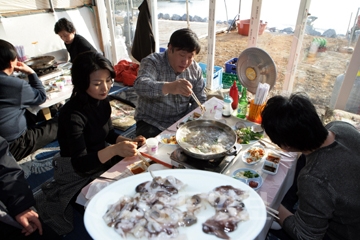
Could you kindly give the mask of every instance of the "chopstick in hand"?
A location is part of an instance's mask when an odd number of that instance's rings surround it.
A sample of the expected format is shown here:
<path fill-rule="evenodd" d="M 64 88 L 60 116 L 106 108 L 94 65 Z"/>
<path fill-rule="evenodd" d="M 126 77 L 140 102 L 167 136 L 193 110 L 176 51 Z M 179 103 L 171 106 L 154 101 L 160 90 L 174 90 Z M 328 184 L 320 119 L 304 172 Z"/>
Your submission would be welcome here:
<path fill-rule="evenodd" d="M 273 213 L 269 211 L 267 211 L 268 214 L 275 218 L 279 220 L 279 217 L 277 216 Z"/>
<path fill-rule="evenodd" d="M 276 210 L 267 206 L 266 205 L 267 213 L 277 219 L 278 219 L 280 218 L 276 215 L 279 214 L 279 211 Z"/>
<path fill-rule="evenodd" d="M 193 91 L 191 91 L 191 95 L 199 106 L 200 107 L 202 112 L 205 112 L 207 110 L 205 108 L 198 99 Z"/>
<path fill-rule="evenodd" d="M 267 210 L 274 213 L 275 214 L 279 214 L 279 211 L 276 210 L 267 206 L 266 205 Z"/>

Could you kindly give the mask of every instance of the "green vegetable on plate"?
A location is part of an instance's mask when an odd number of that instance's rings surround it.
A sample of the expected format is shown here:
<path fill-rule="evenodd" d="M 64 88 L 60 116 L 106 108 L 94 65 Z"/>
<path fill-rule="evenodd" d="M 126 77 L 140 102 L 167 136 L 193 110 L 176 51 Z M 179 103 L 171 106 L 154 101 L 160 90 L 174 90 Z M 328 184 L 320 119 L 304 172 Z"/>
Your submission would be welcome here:
<path fill-rule="evenodd" d="M 263 137 L 263 133 L 259 132 L 255 132 L 251 130 L 251 127 L 245 127 L 247 128 L 242 128 L 238 129 L 235 131 L 237 135 L 238 140 L 238 143 L 243 144 L 249 144 L 251 140 L 257 140 L 262 138 Z"/>

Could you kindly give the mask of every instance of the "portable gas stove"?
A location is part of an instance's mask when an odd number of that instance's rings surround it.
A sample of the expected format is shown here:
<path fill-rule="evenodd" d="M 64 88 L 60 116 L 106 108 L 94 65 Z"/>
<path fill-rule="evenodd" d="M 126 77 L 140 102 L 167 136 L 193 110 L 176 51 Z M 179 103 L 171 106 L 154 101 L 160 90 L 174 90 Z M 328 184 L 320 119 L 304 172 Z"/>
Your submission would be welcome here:
<path fill-rule="evenodd" d="M 55 64 L 50 67 L 45 69 L 41 69 L 34 72 L 36 72 L 38 76 L 41 81 L 45 81 L 62 75 L 63 74 L 63 70 L 59 68 L 58 69 Z"/>
<path fill-rule="evenodd" d="M 193 157 L 186 154 L 183 149 L 179 148 L 178 148 L 172 152 L 170 156 L 172 165 L 176 168 L 189 169 L 194 169 L 210 171 L 219 173 L 223 173 L 226 169 L 234 160 L 239 153 L 241 149 L 242 148 L 240 144 L 235 144 L 234 149 L 235 147 L 235 151 L 234 155 L 219 157 L 219 158 L 207 160 L 197 159 Z"/>

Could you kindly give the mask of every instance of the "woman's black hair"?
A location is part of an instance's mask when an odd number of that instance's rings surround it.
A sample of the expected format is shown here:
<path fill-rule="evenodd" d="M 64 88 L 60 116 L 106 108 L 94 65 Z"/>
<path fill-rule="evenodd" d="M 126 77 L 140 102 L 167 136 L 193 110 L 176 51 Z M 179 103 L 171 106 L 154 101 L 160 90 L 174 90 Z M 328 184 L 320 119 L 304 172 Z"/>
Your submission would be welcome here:
<path fill-rule="evenodd" d="M 62 18 L 58 20 L 55 25 L 54 30 L 54 31 L 57 35 L 59 32 L 64 30 L 70 33 L 72 33 L 76 31 L 76 30 L 72 22 L 71 22 L 65 18 Z"/>
<path fill-rule="evenodd" d="M 280 146 L 287 146 L 302 151 L 311 151 L 320 147 L 327 138 L 328 132 L 324 126 L 314 106 L 311 102 L 309 98 L 301 93 L 294 93 L 289 98 L 282 96 L 274 96 L 268 100 L 262 114 L 262 127 L 273 142 Z"/>
<path fill-rule="evenodd" d="M 110 61 L 99 53 L 92 51 L 89 51 L 82 53 L 77 56 L 74 61 L 71 69 L 72 81 L 74 87 L 73 90 L 73 96 L 78 92 L 85 92 L 89 88 L 90 82 L 90 74 L 98 70 L 105 69 L 109 71 L 111 78 L 115 78 L 115 71 Z"/>
<path fill-rule="evenodd" d="M 10 62 L 15 60 L 17 57 L 17 52 L 15 47 L 10 43 L 2 39 L 0 39 L 0 71 L 2 71 L 10 67 Z"/>
<path fill-rule="evenodd" d="M 201 46 L 198 38 L 195 32 L 188 28 L 184 28 L 176 31 L 171 35 L 170 40 L 168 44 L 168 48 L 170 44 L 174 48 L 172 49 L 183 50 L 189 52 L 189 53 L 195 51 L 197 55 L 201 50 Z"/>

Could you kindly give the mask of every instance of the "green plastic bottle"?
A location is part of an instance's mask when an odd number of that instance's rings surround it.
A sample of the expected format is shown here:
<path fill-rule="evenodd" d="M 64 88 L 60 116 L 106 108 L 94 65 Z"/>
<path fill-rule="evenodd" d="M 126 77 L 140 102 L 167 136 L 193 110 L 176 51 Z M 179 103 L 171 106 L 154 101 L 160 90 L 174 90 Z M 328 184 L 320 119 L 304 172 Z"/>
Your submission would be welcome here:
<path fill-rule="evenodd" d="M 247 95 L 247 88 L 245 87 L 243 87 L 242 92 L 242 94 L 238 104 L 237 117 L 243 119 L 247 118 L 246 117 L 248 104 Z"/>

